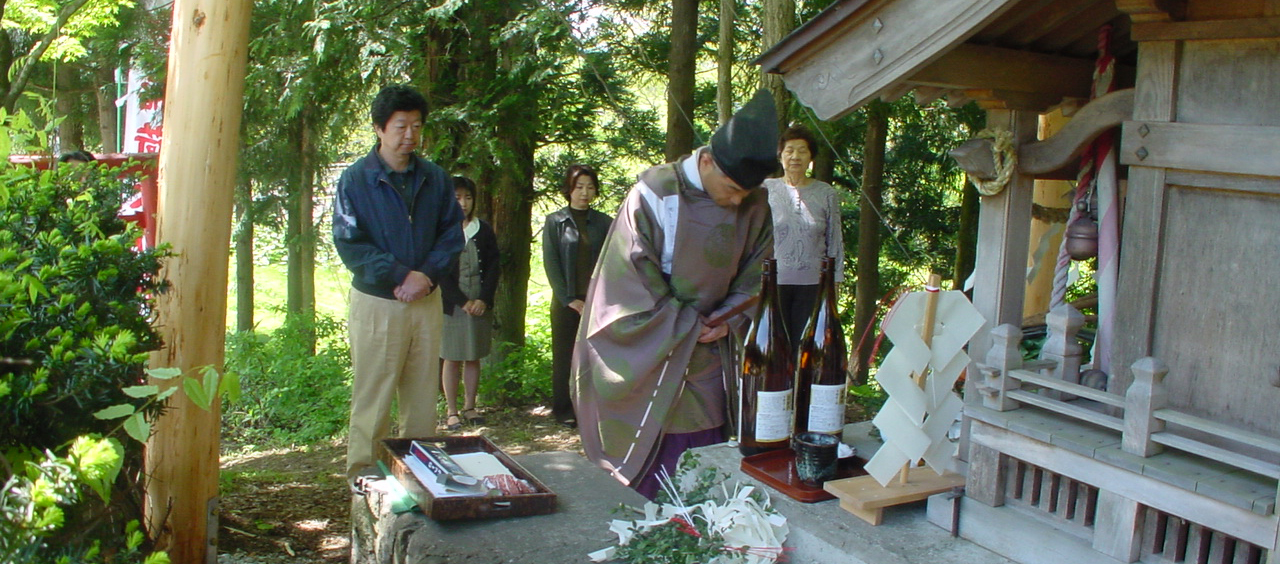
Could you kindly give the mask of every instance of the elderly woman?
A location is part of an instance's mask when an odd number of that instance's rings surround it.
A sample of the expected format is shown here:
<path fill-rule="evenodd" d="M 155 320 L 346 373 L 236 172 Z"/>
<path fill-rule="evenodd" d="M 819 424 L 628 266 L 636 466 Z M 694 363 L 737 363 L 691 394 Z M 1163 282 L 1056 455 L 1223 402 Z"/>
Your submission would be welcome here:
<path fill-rule="evenodd" d="M 588 284 L 612 221 L 609 216 L 590 207 L 598 192 L 598 175 L 589 165 L 571 165 L 568 170 L 560 192 L 568 202 L 568 206 L 547 216 L 543 232 L 543 258 L 548 281 L 552 289 L 551 318 L 553 362 L 552 373 L 553 402 L 552 411 L 557 421 L 572 428 L 577 424 L 569 389 L 570 364 Z"/>
<path fill-rule="evenodd" d="M 774 249 L 777 262 L 777 280 L 785 327 L 793 345 L 798 344 L 801 334 L 818 298 L 818 289 L 821 261 L 824 256 L 834 256 L 837 265 L 843 265 L 844 251 L 839 200 L 833 186 L 808 176 L 817 148 L 813 134 L 804 127 L 792 126 L 785 131 L 779 141 L 778 154 L 784 173 L 782 177 L 765 180 L 763 185 L 767 188 L 774 226 Z M 836 268 L 836 282 L 843 280 L 843 268 Z"/>
<path fill-rule="evenodd" d="M 467 177 L 455 176 L 454 181 L 456 199 L 464 214 L 462 228 L 466 243 L 457 261 L 457 277 L 444 277 L 440 283 L 444 309 L 441 355 L 442 359 L 442 382 L 445 395 L 447 417 L 444 428 L 452 431 L 460 429 L 465 421 L 476 426 L 485 422 L 476 409 L 477 388 L 480 372 L 480 360 L 490 352 L 493 321 L 491 311 L 499 275 L 499 252 L 495 232 L 489 224 L 475 217 L 474 203 L 476 195 L 476 185 Z M 459 380 L 464 384 L 464 399 L 461 413 L 457 409 Z"/>

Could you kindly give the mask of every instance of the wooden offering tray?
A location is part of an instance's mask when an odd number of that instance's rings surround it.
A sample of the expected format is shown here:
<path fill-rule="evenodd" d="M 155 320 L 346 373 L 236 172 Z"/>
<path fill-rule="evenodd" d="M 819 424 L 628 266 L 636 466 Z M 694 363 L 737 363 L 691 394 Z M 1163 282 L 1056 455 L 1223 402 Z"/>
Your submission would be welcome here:
<path fill-rule="evenodd" d="M 836 498 L 832 494 L 826 491 L 820 486 L 811 486 L 804 483 L 797 477 L 794 463 L 795 455 L 793 450 L 786 448 L 743 457 L 740 468 L 743 472 L 796 500 L 805 503 L 812 503 Z M 832 480 L 864 475 L 868 473 L 862 468 L 867 460 L 854 456 L 840 459 L 838 463 L 836 474 Z"/>
<path fill-rule="evenodd" d="M 402 438 L 385 439 L 379 454 L 380 458 L 414 499 L 423 513 L 428 517 L 437 521 L 494 518 L 547 514 L 555 511 L 557 502 L 556 494 L 484 436 L 446 436 L 448 437 Z M 514 495 L 462 496 L 436 497 L 422 484 L 404 462 L 403 457 L 410 453 L 410 443 L 414 440 L 438 444 L 450 456 L 468 453 L 485 452 L 494 456 L 517 478 L 525 480 L 535 488 L 535 493 Z"/>

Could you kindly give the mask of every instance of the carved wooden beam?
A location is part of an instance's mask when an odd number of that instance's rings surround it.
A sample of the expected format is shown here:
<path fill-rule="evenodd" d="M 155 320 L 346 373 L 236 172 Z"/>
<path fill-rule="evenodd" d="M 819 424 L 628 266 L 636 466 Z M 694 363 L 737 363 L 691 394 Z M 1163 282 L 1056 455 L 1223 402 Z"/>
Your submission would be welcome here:
<path fill-rule="evenodd" d="M 1068 165 L 1076 160 L 1092 140 L 1106 130 L 1115 127 L 1132 118 L 1134 99 L 1134 89 L 1124 89 L 1107 94 L 1092 101 L 1081 108 L 1057 134 L 1045 140 L 1022 145 L 1018 151 L 1019 171 L 1028 174 L 1037 174 L 1050 172 Z"/>
<path fill-rule="evenodd" d="M 917 104 L 923 106 L 928 105 L 947 94 L 947 89 L 925 86 L 919 86 L 914 89 L 913 94 L 914 99 Z"/>
<path fill-rule="evenodd" d="M 1003 90 L 1017 92 L 1032 92 L 1051 95 L 1058 97 L 1088 97 L 1095 65 L 1094 60 L 1042 54 L 1003 48 L 965 44 L 957 47 L 912 75 L 908 80 L 913 84 L 955 89 Z"/>
<path fill-rule="evenodd" d="M 994 145 L 991 139 L 983 138 L 976 138 L 965 141 L 948 153 L 957 163 L 960 168 L 979 180 L 993 180 L 996 176 L 994 150 Z"/>
<path fill-rule="evenodd" d="M 1062 102 L 1063 97 L 1056 93 L 1029 92 L 989 89 L 966 89 L 963 94 L 978 102 L 979 106 L 985 109 L 1012 110 L 1024 110 L 1042 113 Z"/>
<path fill-rule="evenodd" d="M 1269 17 L 1223 20 L 1211 20 L 1188 22 L 1151 22 L 1134 24 L 1130 35 L 1136 41 L 1185 40 L 1265 39 L 1272 39 L 1280 37 L 1280 17 Z"/>
<path fill-rule="evenodd" d="M 1131 20 L 1136 23 L 1141 22 L 1172 21 L 1181 19 L 1185 16 L 1186 0 L 1116 0 L 1116 9 L 1129 15 Z"/>

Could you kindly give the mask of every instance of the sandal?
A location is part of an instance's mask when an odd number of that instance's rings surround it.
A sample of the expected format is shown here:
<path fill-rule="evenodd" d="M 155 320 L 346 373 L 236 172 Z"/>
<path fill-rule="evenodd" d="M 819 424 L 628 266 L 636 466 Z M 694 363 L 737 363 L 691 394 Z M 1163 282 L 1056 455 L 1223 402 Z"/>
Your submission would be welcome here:
<path fill-rule="evenodd" d="M 462 423 L 461 419 L 457 413 L 449 415 L 445 426 L 444 426 L 446 430 L 451 431 L 459 431 L 462 427 Z"/>
<path fill-rule="evenodd" d="M 462 413 L 467 422 L 472 425 L 482 425 L 486 422 L 485 418 L 479 415 L 478 411 L 474 407 L 463 411 Z"/>

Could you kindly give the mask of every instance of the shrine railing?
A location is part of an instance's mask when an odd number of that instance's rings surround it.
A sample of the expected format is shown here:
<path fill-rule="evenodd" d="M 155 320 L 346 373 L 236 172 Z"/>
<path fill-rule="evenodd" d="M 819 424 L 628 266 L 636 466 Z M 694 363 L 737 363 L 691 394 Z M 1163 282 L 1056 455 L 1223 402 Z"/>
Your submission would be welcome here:
<path fill-rule="evenodd" d="M 1155 357 L 1142 358 L 1130 366 L 1135 379 L 1123 396 L 1080 383 L 1080 367 L 1083 350 L 1075 335 L 1083 324 L 1083 316 L 1071 306 L 1060 306 L 1047 316 L 1048 334 L 1038 360 L 1024 361 L 1019 346 L 1022 331 L 1014 325 L 1003 325 L 992 330 L 992 346 L 984 362 L 978 365 L 981 377 L 978 387 L 985 407 L 998 411 L 1011 411 L 1026 404 L 1121 433 L 1123 451 L 1142 457 L 1152 456 L 1167 447 L 1213 460 L 1280 481 L 1280 465 L 1245 451 L 1250 450 L 1280 457 L 1280 440 L 1199 417 L 1169 407 L 1167 390 L 1163 381 L 1169 369 Z M 1194 432 L 1176 433 L 1166 429 L 1168 423 Z M 1227 448 L 1222 444 L 1234 444 L 1245 448 Z"/>

